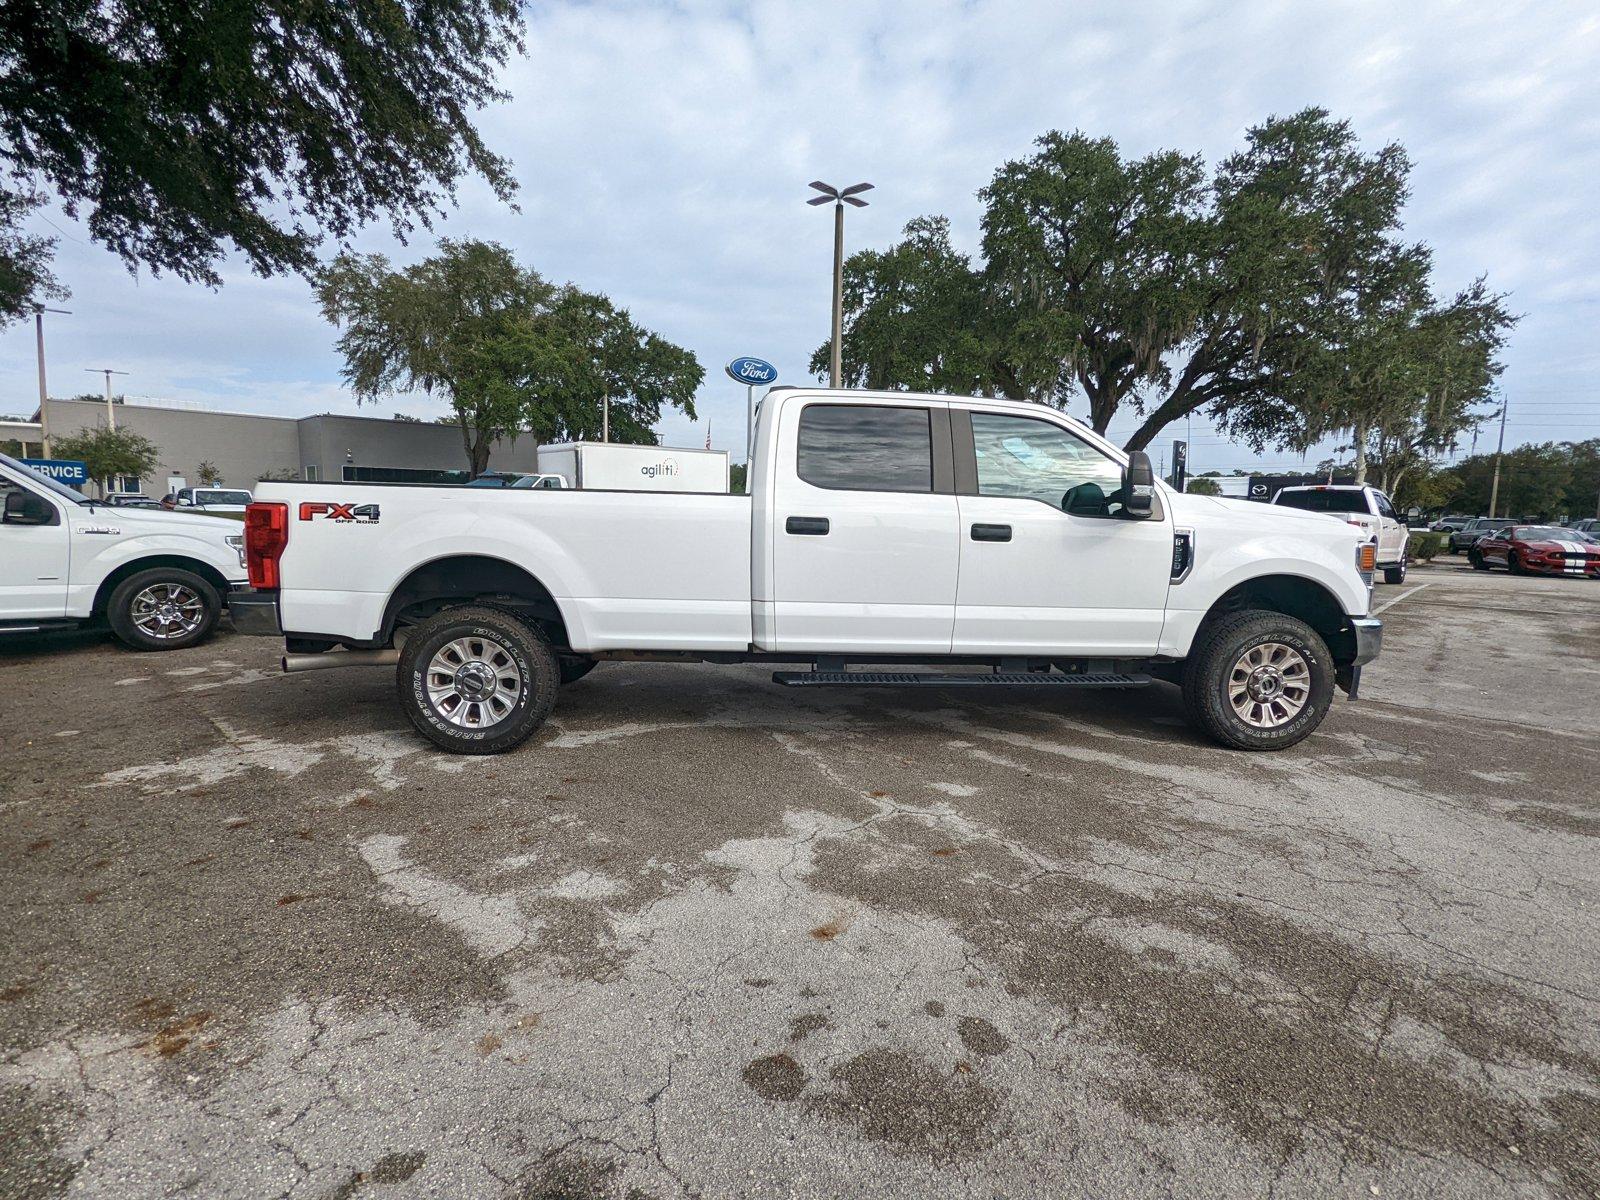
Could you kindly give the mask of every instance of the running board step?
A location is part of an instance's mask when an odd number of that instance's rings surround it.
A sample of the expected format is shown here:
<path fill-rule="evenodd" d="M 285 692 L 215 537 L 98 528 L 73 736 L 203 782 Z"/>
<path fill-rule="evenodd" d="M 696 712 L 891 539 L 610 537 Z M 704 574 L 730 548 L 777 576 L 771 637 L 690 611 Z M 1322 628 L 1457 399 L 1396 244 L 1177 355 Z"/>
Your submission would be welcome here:
<path fill-rule="evenodd" d="M 773 682 L 786 686 L 909 686 L 942 687 L 960 686 L 1003 687 L 1036 686 L 1094 688 L 1129 688 L 1146 686 L 1152 682 L 1152 677 L 1142 674 L 1104 673 L 1069 674 L 1057 672 L 940 673 L 926 672 L 884 672 L 841 670 L 835 671 L 813 670 L 809 671 L 773 672 Z"/>

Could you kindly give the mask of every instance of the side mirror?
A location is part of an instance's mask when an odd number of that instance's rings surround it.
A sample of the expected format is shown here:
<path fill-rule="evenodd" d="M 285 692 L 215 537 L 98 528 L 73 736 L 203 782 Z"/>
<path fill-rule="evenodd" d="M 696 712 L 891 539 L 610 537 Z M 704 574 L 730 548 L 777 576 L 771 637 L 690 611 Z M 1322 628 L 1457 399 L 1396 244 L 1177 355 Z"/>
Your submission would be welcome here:
<path fill-rule="evenodd" d="M 1134 451 L 1129 454 L 1127 463 L 1123 471 L 1121 488 L 1125 516 L 1142 520 L 1152 515 L 1155 488 L 1153 468 L 1148 455 L 1142 451 Z"/>
<path fill-rule="evenodd" d="M 28 491 L 19 489 L 8 493 L 5 499 L 3 523 L 14 525 L 39 526 L 55 524 L 56 510 L 48 501 Z"/>

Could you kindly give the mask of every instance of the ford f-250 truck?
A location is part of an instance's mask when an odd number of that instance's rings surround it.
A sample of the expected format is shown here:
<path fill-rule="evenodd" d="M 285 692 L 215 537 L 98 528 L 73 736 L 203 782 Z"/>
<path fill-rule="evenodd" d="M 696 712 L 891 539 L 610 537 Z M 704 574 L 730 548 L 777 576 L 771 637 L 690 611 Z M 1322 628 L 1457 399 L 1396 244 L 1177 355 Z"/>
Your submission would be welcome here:
<path fill-rule="evenodd" d="M 124 644 L 139 650 L 181 649 L 201 642 L 212 632 L 229 589 L 245 584 L 242 529 L 237 521 L 219 517 L 111 505 L 94 501 L 6 456 L 0 455 L 0 635 L 74 626 L 104 620 Z"/>
<path fill-rule="evenodd" d="M 286 637 L 286 671 L 359 664 L 398 665 L 399 702 L 420 733 L 446 750 L 486 755 L 516 747 L 545 720 L 561 688 L 606 659 L 804 664 L 772 676 L 785 685 L 1139 687 L 1160 679 L 1180 685 L 1190 719 L 1219 743 L 1242 749 L 1283 749 L 1310 734 L 1326 716 L 1337 684 L 1355 696 L 1361 667 L 1378 653 L 1382 624 L 1369 615 L 1375 549 L 1354 528 L 1299 510 L 1178 493 L 1153 479 L 1147 455 L 1124 453 L 1055 409 L 983 398 L 778 388 L 759 406 L 748 494 L 644 494 L 588 490 L 512 491 L 372 485 L 263 483 L 245 518 L 250 590 L 229 598 L 238 630 Z"/>

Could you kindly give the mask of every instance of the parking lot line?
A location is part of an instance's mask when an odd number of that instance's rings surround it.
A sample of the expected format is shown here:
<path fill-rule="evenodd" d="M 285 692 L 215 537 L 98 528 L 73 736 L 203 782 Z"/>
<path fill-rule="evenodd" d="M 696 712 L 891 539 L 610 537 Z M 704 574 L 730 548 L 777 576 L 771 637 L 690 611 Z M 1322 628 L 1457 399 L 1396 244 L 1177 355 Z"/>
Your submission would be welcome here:
<path fill-rule="evenodd" d="M 1373 611 L 1373 615 L 1380 614 L 1409 596 L 1429 586 L 1432 580 L 1418 585 L 1385 602 Z"/>

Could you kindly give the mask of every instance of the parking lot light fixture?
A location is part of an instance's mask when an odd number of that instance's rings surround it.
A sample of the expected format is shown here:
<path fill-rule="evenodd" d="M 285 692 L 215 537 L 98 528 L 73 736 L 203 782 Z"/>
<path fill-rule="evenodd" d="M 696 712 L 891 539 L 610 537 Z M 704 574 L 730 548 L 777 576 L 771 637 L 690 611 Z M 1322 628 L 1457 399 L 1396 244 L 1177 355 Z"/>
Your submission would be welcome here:
<path fill-rule="evenodd" d="M 40 412 L 41 438 L 43 456 L 47 459 L 51 457 L 52 449 L 52 441 L 49 428 L 48 401 L 46 375 L 43 316 L 47 312 L 60 315 L 71 315 L 69 310 L 64 310 L 38 305 L 35 310 L 37 370 Z"/>
<path fill-rule="evenodd" d="M 860 198 L 860 193 L 873 189 L 874 185 L 865 182 L 852 185 L 841 190 L 819 180 L 810 182 L 809 186 L 821 194 L 806 200 L 812 206 L 833 203 L 835 212 L 835 227 L 833 269 L 832 327 L 830 361 L 830 388 L 840 388 L 842 375 L 842 273 L 843 251 L 843 216 L 845 203 L 855 207 L 866 207 L 868 202 Z"/>

